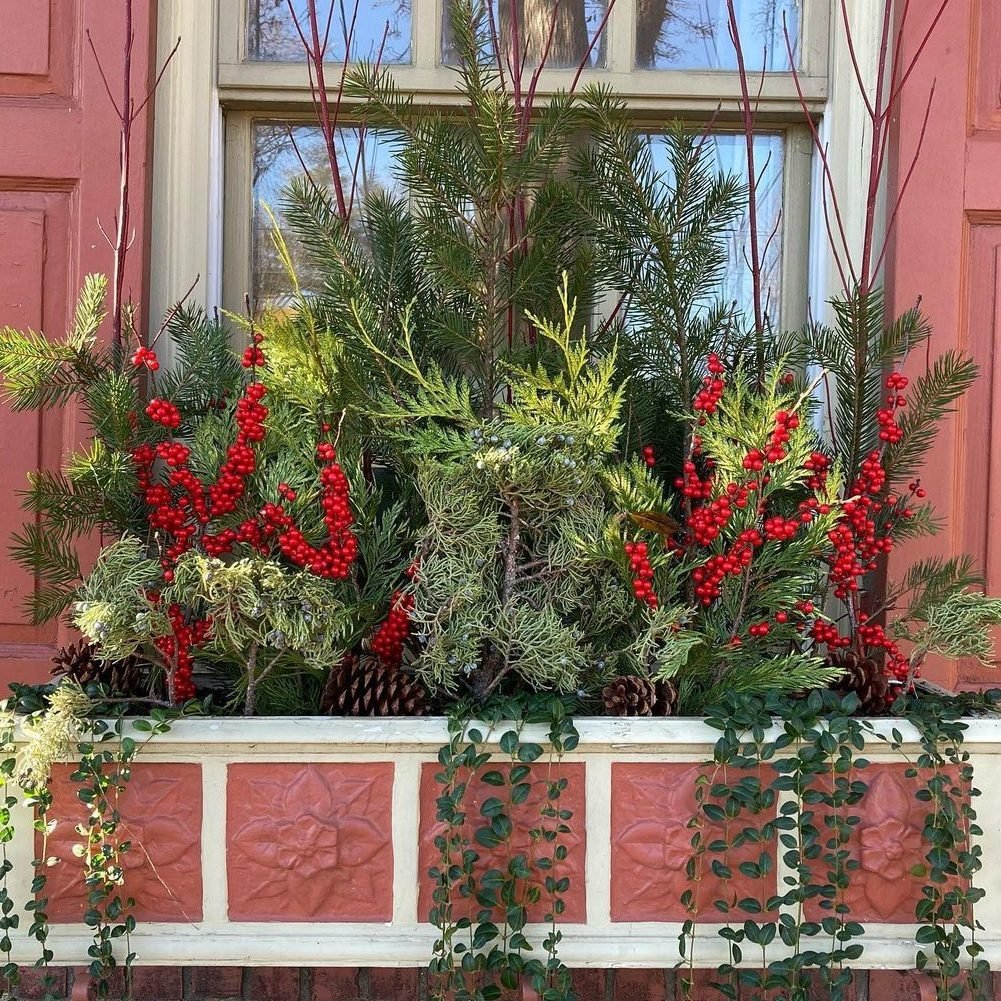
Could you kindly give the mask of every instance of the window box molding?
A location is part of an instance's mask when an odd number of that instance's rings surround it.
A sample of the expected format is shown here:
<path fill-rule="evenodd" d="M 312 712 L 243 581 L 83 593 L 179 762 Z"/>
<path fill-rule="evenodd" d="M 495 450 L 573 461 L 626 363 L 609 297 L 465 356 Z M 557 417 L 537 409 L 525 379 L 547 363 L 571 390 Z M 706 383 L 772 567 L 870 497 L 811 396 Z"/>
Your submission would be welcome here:
<path fill-rule="evenodd" d="M 139 927 L 130 940 L 140 965 L 341 966 L 421 966 L 430 958 L 436 929 L 422 920 L 430 908 L 426 870 L 434 858 L 436 753 L 449 738 L 445 719 L 302 718 L 182 720 L 143 749 L 121 808 L 123 829 L 133 825 L 126 886 L 139 902 Z M 574 808 L 567 865 L 573 867 L 560 953 L 569 966 L 663 968 L 677 963 L 685 871 L 691 833 L 687 828 L 699 766 L 711 758 L 719 733 L 696 719 L 653 720 L 590 718 L 577 721 L 581 745 L 562 762 L 569 784 L 560 805 Z M 903 754 L 872 738 L 865 750 L 869 793 L 857 809 L 862 819 L 849 847 L 862 861 L 850 885 L 852 916 L 866 925 L 857 969 L 911 969 L 916 952 L 913 904 L 919 898 L 922 879 L 893 871 L 895 845 L 907 854 L 919 840 L 927 806 L 916 799 Z M 985 899 L 976 906 L 985 957 L 993 966 L 1001 960 L 1001 827 L 982 810 Z M 51 900 L 49 945 L 57 965 L 84 965 L 93 938 L 73 914 L 85 906 L 68 892 Z M 969 719 L 964 748 L 971 753 L 975 784 L 986 791 L 1001 782 L 1001 719 Z M 18 808 L 8 884 L 18 909 L 28 898 L 35 838 L 25 807 Z M 717 935 L 710 895 L 693 949 L 698 968 L 726 962 L 727 943 Z M 56 782 L 50 853 L 73 840 L 75 796 Z M 914 759 L 920 752 L 918 731 L 902 720 L 874 720 L 877 733 L 902 732 L 904 753 Z M 25 924 L 12 936 L 15 962 L 30 963 L 38 949 Z M 545 742 L 544 727 L 526 727 L 524 739 Z M 776 893 L 783 875 L 781 861 L 768 877 Z M 65 868 L 49 869 L 52 892 Z"/>

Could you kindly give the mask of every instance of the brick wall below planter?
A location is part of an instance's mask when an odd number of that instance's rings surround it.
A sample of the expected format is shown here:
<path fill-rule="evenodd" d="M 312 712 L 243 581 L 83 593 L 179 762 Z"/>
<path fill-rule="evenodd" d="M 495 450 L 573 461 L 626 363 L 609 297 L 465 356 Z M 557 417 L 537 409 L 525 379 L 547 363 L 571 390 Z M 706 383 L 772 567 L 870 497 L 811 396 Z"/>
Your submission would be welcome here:
<path fill-rule="evenodd" d="M 404 969 L 190 967 L 137 967 L 134 972 L 132 1001 L 430 1001 L 424 970 Z M 576 970 L 574 980 L 581 1001 L 676 1001 L 680 996 L 680 975 L 674 970 Z M 859 971 L 855 980 L 854 1001 L 922 1001 L 935 995 L 927 976 L 913 971 Z M 88 1001 L 86 971 L 79 968 L 54 968 L 56 996 L 71 1001 Z M 45 995 L 43 976 L 36 970 L 26 970 L 15 998 L 19 1001 L 36 1001 Z M 990 998 L 1001 998 L 1001 973 L 994 973 Z M 718 994 L 707 988 L 704 992 L 696 990 L 696 1001 L 716 1001 Z M 713 971 L 697 971 L 697 983 L 706 984 L 713 979 Z M 811 1001 L 825 1001 L 828 996 L 819 986 L 811 996 Z M 120 997 L 120 988 L 111 997 Z"/>

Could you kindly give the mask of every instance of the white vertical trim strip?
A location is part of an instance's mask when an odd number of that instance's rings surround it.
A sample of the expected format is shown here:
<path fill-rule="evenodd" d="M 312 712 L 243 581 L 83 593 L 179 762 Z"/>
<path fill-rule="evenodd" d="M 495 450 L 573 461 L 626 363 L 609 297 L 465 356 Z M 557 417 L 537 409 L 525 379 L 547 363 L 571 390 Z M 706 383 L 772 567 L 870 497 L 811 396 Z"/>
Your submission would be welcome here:
<path fill-rule="evenodd" d="M 202 793 L 203 797 L 202 840 L 203 922 L 207 925 L 219 925 L 228 922 L 228 879 L 226 846 L 227 842 L 227 776 L 228 766 L 224 759 L 206 756 L 202 762 Z"/>
<path fill-rule="evenodd" d="M 587 894 L 586 903 L 587 920 L 589 925 L 606 926 L 610 924 L 611 804 L 611 774 L 612 758 L 607 754 L 588 755 L 586 762 L 585 782 L 586 850 L 585 873 Z"/>
<path fill-rule="evenodd" d="M 218 268 L 214 254 L 218 256 L 218 237 L 212 234 L 220 193 L 213 190 L 213 176 L 221 167 L 215 134 L 220 113 L 216 89 L 217 55 L 217 0 L 158 0 L 157 43 L 158 65 L 162 65 L 178 36 L 182 41 L 163 77 L 155 98 L 149 293 L 149 311 L 154 330 L 169 307 L 199 278 L 190 300 L 209 307 L 217 302 Z M 162 342 L 161 361 L 170 362 L 172 345 Z"/>
<path fill-rule="evenodd" d="M 419 869 L 420 780 L 422 763 L 419 754 L 403 754 L 395 757 L 392 803 L 393 846 L 394 860 L 393 921 L 398 924 L 409 925 L 425 919 L 424 915 L 418 916 L 418 895 L 421 876 Z"/>
<path fill-rule="evenodd" d="M 829 98 L 820 130 L 821 141 L 827 146 L 833 184 L 837 193 L 847 240 L 854 254 L 860 253 L 865 214 L 870 129 L 865 104 L 859 94 L 842 18 L 836 11 L 832 18 Z M 815 154 L 814 184 L 811 202 L 811 272 L 810 293 L 813 319 L 829 321 L 832 314 L 826 302 L 841 289 L 840 278 L 829 247 L 823 207 L 823 176 L 819 155 Z M 875 87 L 883 5 L 872 0 L 847 0 L 847 8 L 861 73 L 870 91 Z M 833 209 L 828 197 L 832 228 L 837 232 Z"/>

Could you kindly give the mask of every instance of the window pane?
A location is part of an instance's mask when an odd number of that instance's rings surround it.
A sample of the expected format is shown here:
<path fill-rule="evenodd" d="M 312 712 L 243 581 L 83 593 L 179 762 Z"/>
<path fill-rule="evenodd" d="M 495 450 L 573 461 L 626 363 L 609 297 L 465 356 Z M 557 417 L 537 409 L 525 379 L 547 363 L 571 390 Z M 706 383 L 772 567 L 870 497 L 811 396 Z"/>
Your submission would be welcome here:
<path fill-rule="evenodd" d="M 730 36 L 726 0 L 637 0 L 636 49 L 636 64 L 638 68 L 736 70 L 737 66 L 734 46 Z M 790 71 L 786 36 L 786 31 L 794 54 L 798 54 L 801 0 L 735 0 L 735 8 L 745 64 L 748 71 Z"/>
<path fill-rule="evenodd" d="M 491 0 L 490 16 L 483 15 L 479 33 L 482 47 L 481 59 L 494 62 L 497 47 L 492 40 L 495 33 L 504 58 L 505 72 L 509 62 L 509 55 L 515 47 L 524 54 L 526 65 L 536 65 L 549 45 L 545 64 L 551 68 L 576 68 L 584 59 L 591 68 L 605 67 L 605 32 L 601 30 L 606 10 L 605 0 Z M 442 61 L 449 66 L 460 62 L 454 43 L 450 13 L 451 3 L 445 0 L 442 36 Z M 516 28 L 518 45 L 514 46 Z M 602 36 L 595 41 L 600 30 Z"/>
<path fill-rule="evenodd" d="M 757 220 L 759 252 L 762 256 L 762 299 L 765 310 L 774 328 L 779 326 L 782 247 L 782 213 L 784 166 L 784 145 L 782 134 L 758 134 L 754 141 L 755 170 L 758 176 L 757 193 Z M 728 267 L 717 297 L 736 305 L 737 311 L 747 317 L 753 317 L 753 283 L 750 271 L 750 215 L 746 210 L 726 236 Z M 716 133 L 707 139 L 719 173 L 736 175 L 744 182 L 747 175 L 746 141 L 744 135 Z M 655 168 L 664 173 L 665 183 L 671 183 L 670 166 L 663 138 L 653 134 L 650 138 Z"/>
<path fill-rule="evenodd" d="M 332 189 L 331 171 L 321 131 L 318 127 L 277 122 L 257 122 L 254 128 L 252 249 L 252 299 L 257 308 L 278 303 L 288 294 L 289 282 L 273 245 L 271 235 L 272 224 L 265 206 L 274 214 L 289 245 L 301 285 L 307 289 L 319 287 L 323 278 L 306 265 L 305 256 L 290 234 L 281 212 L 284 188 L 294 177 L 302 177 L 307 171 L 315 183 Z M 393 155 L 385 135 L 370 130 L 362 137 L 357 129 L 345 127 L 338 130 L 336 144 L 339 168 L 345 200 L 358 205 L 367 194 L 382 189 L 400 193 L 393 169 Z"/>
<path fill-rule="evenodd" d="M 382 48 L 382 64 L 405 64 L 411 62 L 411 0 L 357 0 L 357 16 L 354 0 L 316 0 L 319 37 L 327 40 L 326 62 L 343 62 L 347 51 L 351 59 L 376 61 Z M 305 61 L 305 52 L 296 24 L 296 19 L 307 39 L 311 38 L 306 0 L 294 0 L 295 18 L 291 13 L 287 0 L 248 0 L 248 59 L 262 61 Z"/>

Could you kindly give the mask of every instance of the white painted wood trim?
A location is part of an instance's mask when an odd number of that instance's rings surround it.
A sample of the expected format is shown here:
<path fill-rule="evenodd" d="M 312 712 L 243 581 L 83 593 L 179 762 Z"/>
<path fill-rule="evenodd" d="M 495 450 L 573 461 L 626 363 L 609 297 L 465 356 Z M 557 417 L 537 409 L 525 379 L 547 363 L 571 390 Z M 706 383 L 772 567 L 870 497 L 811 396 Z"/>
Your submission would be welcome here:
<path fill-rule="evenodd" d="M 870 124 L 864 102 L 859 92 L 840 9 L 840 0 L 835 0 L 831 14 L 829 78 L 826 107 L 819 127 L 820 139 L 827 146 L 833 187 L 837 194 L 848 244 L 855 256 L 861 252 L 867 191 Z M 829 247 L 824 217 L 822 194 L 825 186 L 819 155 L 814 152 L 814 173 L 810 206 L 811 275 L 810 292 L 813 319 L 829 322 L 833 316 L 827 301 L 842 289 L 839 273 Z M 845 0 L 861 74 L 870 93 L 874 92 L 877 73 L 883 4 L 872 0 Z M 882 205 L 876 231 L 882 233 L 884 226 Z M 833 206 L 827 198 L 834 227 Z"/>
<path fill-rule="evenodd" d="M 142 759 L 161 757 L 179 761 L 202 761 L 210 757 L 222 760 L 252 760 L 265 747 L 269 755 L 288 753 L 292 760 L 312 759 L 315 754 L 382 760 L 400 753 L 419 753 L 433 758 L 440 746 L 448 740 L 447 721 L 441 717 L 361 718 L 357 717 L 275 717 L 188 719 L 175 721 L 168 733 L 154 738 L 142 752 Z M 595 718 L 579 718 L 575 723 L 580 736 L 579 751 L 568 752 L 569 759 L 581 752 L 644 756 L 654 761 L 669 753 L 672 760 L 704 760 L 721 733 L 698 718 Z M 964 747 L 979 754 L 1001 754 L 1001 718 L 968 718 Z M 902 720 L 879 718 L 868 721 L 875 733 L 889 738 L 893 730 L 899 731 L 907 750 L 918 749 L 921 737 L 916 727 Z M 494 747 L 508 725 L 502 722 L 490 726 L 473 722 L 468 727 L 480 729 Z M 545 743 L 546 727 L 528 724 L 521 729 L 523 739 Z M 894 758 L 896 753 L 875 742 L 867 751 L 867 757 Z M 782 732 L 778 725 L 765 733 L 772 739 Z M 148 736 L 127 726 L 125 732 L 139 738 Z"/>
<path fill-rule="evenodd" d="M 210 308 L 218 305 L 222 210 L 220 143 L 220 108 L 216 86 L 217 0 L 157 0 L 157 65 L 162 65 L 178 37 L 182 41 L 155 95 L 149 301 L 150 322 L 155 332 L 163 315 L 199 278 L 189 301 Z M 161 359 L 169 362 L 173 347 L 162 338 Z"/>

